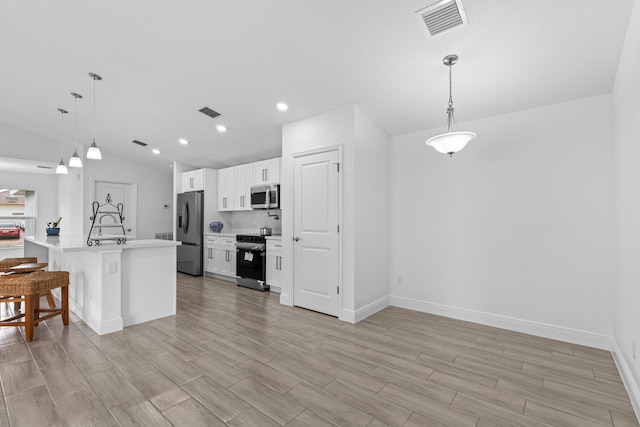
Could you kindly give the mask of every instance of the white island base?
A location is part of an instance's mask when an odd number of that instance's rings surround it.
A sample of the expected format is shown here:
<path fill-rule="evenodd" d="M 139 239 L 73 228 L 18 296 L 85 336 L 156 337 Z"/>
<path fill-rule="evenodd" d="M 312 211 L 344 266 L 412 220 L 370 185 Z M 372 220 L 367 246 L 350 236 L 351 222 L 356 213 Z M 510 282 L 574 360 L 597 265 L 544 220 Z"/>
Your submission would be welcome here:
<path fill-rule="evenodd" d="M 162 240 L 129 240 L 124 246 L 106 242 L 99 246 L 86 246 L 86 238 L 79 236 L 61 236 L 59 237 L 25 237 L 24 256 L 36 256 L 39 262 L 49 262 L 49 270 L 69 271 L 70 275 L 69 296 L 69 309 L 100 335 L 118 331 L 128 326 L 176 314 L 176 248 L 181 242 Z"/>

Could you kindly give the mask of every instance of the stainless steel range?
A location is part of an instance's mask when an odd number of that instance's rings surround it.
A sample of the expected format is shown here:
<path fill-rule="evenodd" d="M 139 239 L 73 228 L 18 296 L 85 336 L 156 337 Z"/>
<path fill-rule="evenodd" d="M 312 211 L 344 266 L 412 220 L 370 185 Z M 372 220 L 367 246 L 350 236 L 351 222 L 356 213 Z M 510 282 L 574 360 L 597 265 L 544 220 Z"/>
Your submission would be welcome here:
<path fill-rule="evenodd" d="M 237 275 L 237 285 L 263 291 L 269 290 L 269 285 L 265 284 L 266 264 L 266 240 L 264 236 L 255 234 L 257 235 L 237 235 L 236 238 L 237 255 L 236 259 Z"/>

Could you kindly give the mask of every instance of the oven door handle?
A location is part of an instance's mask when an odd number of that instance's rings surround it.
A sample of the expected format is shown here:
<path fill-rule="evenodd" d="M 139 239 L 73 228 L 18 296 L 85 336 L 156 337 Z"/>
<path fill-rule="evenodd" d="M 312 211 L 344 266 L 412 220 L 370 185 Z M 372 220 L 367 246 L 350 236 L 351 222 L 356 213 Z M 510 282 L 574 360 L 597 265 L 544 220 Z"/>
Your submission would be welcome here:
<path fill-rule="evenodd" d="M 265 244 L 263 243 L 257 243 L 241 242 L 237 242 L 236 245 L 237 249 L 243 250 L 254 251 L 264 251 L 265 249 Z"/>

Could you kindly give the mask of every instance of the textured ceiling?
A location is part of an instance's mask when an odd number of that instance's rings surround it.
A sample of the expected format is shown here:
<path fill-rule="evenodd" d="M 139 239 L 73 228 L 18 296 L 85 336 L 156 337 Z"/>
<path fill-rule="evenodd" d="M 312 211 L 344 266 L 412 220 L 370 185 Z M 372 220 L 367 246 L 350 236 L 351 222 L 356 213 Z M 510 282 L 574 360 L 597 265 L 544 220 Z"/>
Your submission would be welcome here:
<path fill-rule="evenodd" d="M 174 160 L 196 167 L 221 167 L 276 156 L 280 153 L 281 125 L 348 104 L 357 104 L 390 136 L 444 125 L 449 81 L 442 59 L 448 53 L 458 53 L 460 60 L 453 70 L 454 98 L 458 122 L 610 92 L 613 82 L 633 0 L 463 0 L 470 25 L 430 38 L 414 12 L 432 4 L 435 0 L 250 0 L 191 0 L 187 2 L 163 0 L 68 0 L 56 2 L 0 0 L 0 37 L 2 44 L 0 75 L 0 123 L 50 139 L 53 147 L 59 139 L 59 106 L 71 111 L 64 124 L 69 131 L 73 123 L 73 90 L 85 96 L 78 103 L 78 141 L 87 144 L 92 136 L 93 81 L 87 74 L 92 71 L 104 77 L 96 86 L 97 143 L 106 151 L 165 168 Z M 214 120 L 197 111 L 206 105 L 222 114 Z M 286 101 L 291 109 L 283 114 L 274 108 L 277 101 Z M 214 128 L 220 122 L 230 130 L 222 135 Z M 135 139 L 149 143 L 146 149 L 130 143 Z M 182 136 L 192 142 L 185 147 L 177 142 Z M 161 155 L 151 155 L 151 148 L 161 149 Z M 72 142 L 72 132 L 67 131 L 67 142 Z"/>

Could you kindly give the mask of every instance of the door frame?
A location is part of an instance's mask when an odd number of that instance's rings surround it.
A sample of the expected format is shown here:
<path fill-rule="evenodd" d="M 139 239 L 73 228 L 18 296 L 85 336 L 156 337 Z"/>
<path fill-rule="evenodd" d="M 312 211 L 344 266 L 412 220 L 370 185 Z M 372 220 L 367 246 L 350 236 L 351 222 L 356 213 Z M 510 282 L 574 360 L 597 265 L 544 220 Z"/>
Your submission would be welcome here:
<path fill-rule="evenodd" d="M 343 173 L 344 169 L 343 154 L 343 144 L 335 144 L 291 153 L 292 159 L 334 151 L 338 151 L 338 162 L 340 166 L 340 172 L 338 175 L 338 223 L 340 227 L 340 231 L 338 235 L 338 284 L 340 291 L 338 298 L 339 303 L 338 310 L 338 319 L 343 321 L 343 300 L 344 292 L 343 269 L 343 237 L 344 233 L 343 212 Z M 291 263 L 291 268 L 289 276 L 291 285 L 289 290 L 291 301 L 291 305 L 295 307 L 295 294 L 294 289 L 295 285 L 294 274 L 295 265 L 294 258 L 295 245 L 292 244 L 290 253 Z M 293 223 L 295 204 L 292 196 L 291 214 L 292 220 L 292 234 L 295 230 L 295 223 Z M 297 184 L 292 180 L 295 175 L 295 161 L 291 161 L 291 174 L 293 187 Z M 292 187 L 291 194 L 295 194 Z"/>
<path fill-rule="evenodd" d="M 138 240 L 138 212 L 137 208 L 138 198 L 138 189 L 137 182 L 124 181 L 108 179 L 102 179 L 92 178 L 92 184 L 90 190 L 90 203 L 96 202 L 96 189 L 97 183 L 110 183 L 114 184 L 127 185 L 132 192 L 130 196 L 135 202 L 133 208 L 133 212 L 135 213 L 134 218 L 133 224 L 135 232 L 134 237 Z M 92 214 L 91 206 L 89 206 L 89 212 Z M 101 204 L 105 202 L 102 201 L 97 201 Z M 130 214 L 126 213 L 125 218 Z M 131 213 L 131 210 L 126 211 Z M 88 223 L 90 228 L 90 221 L 89 223 Z M 88 229 L 85 231 L 88 233 Z"/>

